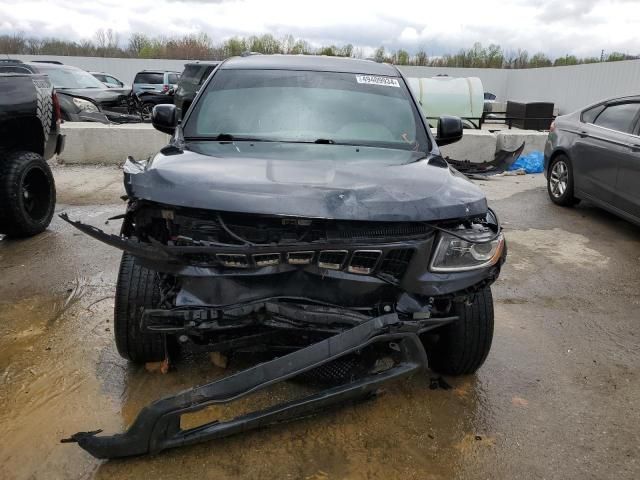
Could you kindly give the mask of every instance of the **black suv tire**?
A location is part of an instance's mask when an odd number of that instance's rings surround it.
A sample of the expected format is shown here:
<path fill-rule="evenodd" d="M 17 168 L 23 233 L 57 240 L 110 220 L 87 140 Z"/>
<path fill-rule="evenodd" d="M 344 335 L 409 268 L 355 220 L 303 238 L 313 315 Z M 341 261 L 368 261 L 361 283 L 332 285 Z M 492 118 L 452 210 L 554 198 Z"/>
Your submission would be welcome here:
<path fill-rule="evenodd" d="M 492 293 L 490 287 L 486 287 L 475 294 L 470 304 L 462 303 L 454 304 L 454 314 L 459 316 L 459 320 L 438 330 L 434 342 L 428 342 L 433 336 L 428 337 L 425 342 L 430 368 L 435 372 L 450 375 L 461 375 L 474 373 L 484 362 L 491 348 L 494 326 L 494 317 Z"/>
<path fill-rule="evenodd" d="M 0 154 L 0 233 L 13 237 L 28 237 L 44 231 L 50 223 L 55 209 L 56 194 L 54 180 L 51 170 L 42 156 L 34 152 L 22 151 L 11 151 Z"/>
<path fill-rule="evenodd" d="M 167 357 L 166 341 L 164 334 L 156 334 L 142 331 L 141 327 L 142 309 L 147 308 L 157 308 L 160 300 L 160 293 L 157 273 L 139 265 L 133 256 L 125 252 L 122 256 L 116 287 L 114 315 L 114 333 L 117 350 L 122 357 L 136 363 L 141 363 L 161 361 Z"/>

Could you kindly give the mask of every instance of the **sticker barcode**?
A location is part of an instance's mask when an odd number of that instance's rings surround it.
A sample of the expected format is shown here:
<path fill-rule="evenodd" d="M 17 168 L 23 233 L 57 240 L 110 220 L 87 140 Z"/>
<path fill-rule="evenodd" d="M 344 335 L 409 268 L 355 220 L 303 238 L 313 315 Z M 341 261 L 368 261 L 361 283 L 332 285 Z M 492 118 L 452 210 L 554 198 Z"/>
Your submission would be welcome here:
<path fill-rule="evenodd" d="M 361 75 L 356 75 L 357 83 L 364 84 L 379 85 L 381 86 L 400 87 L 399 81 L 395 78 L 381 76 Z"/>

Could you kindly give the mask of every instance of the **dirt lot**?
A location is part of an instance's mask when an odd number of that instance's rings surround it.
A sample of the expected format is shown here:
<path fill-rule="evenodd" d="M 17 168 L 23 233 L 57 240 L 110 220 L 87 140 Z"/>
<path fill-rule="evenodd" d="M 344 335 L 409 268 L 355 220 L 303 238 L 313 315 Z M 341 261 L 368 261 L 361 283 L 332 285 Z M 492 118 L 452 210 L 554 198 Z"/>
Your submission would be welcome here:
<path fill-rule="evenodd" d="M 509 260 L 498 283 L 493 288 L 496 304 L 496 329 L 492 353 L 476 376 L 448 380 L 452 390 L 430 390 L 428 375 L 393 385 L 377 400 L 290 424 L 144 458 L 106 462 L 97 461 L 73 444 L 59 444 L 59 439 L 77 431 L 102 428 L 107 432 L 121 431 L 147 402 L 225 373 L 202 356 L 179 364 L 166 376 L 130 366 L 117 355 L 112 338 L 113 293 L 119 258 L 118 252 L 83 235 L 56 218 L 48 232 L 26 241 L 0 241 L 0 427 L 0 479 L 140 479 L 144 478 L 339 479 L 557 478 L 562 479 L 640 478 L 640 240 L 640 229 L 586 204 L 572 210 L 555 207 L 547 199 L 542 176 L 507 177 L 480 182 L 503 221 L 509 245 Z M 123 209 L 120 172 L 114 168 L 59 168 L 55 170 L 59 192 L 58 210 L 99 226 Z M 258 399 L 259 403 L 290 395 L 297 387 L 287 385 Z M 120 223 L 112 222 L 104 228 L 116 232 Z"/>

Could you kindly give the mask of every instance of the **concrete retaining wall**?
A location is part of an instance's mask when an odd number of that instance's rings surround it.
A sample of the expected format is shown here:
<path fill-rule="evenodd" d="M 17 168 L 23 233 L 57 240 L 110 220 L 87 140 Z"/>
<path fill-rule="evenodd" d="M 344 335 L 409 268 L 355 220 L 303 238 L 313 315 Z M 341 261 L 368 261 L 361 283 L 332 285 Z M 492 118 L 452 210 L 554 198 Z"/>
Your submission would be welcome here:
<path fill-rule="evenodd" d="M 58 158 L 68 164 L 104 164 L 121 165 L 129 154 L 136 159 L 147 159 L 156 153 L 169 142 L 169 136 L 157 131 L 150 124 L 106 125 L 95 123 L 65 122 L 61 128 L 66 137 L 65 151 Z M 469 160 L 473 162 L 491 161 L 497 149 L 515 149 L 525 140 L 525 153 L 537 150 L 543 150 L 547 135 L 543 132 L 516 130 L 505 130 L 496 134 L 481 130 L 465 130 L 461 141 L 440 148 L 444 156 L 459 160 Z"/>
<path fill-rule="evenodd" d="M 74 122 L 65 122 L 62 126 L 62 131 L 66 136 L 65 150 L 58 158 L 68 164 L 123 164 L 126 157 L 130 155 L 137 159 L 147 159 L 168 143 L 169 136 L 156 130 L 149 124 L 107 125 L 96 123 Z"/>
<path fill-rule="evenodd" d="M 520 146 L 524 140 L 525 144 L 525 147 L 522 154 L 527 154 L 534 151 L 544 151 L 545 143 L 548 136 L 548 132 L 543 132 L 523 130 L 509 130 L 507 131 L 501 131 L 496 133 L 496 150 L 514 150 Z"/>
<path fill-rule="evenodd" d="M 496 149 L 497 136 L 489 131 L 465 129 L 461 140 L 455 143 L 441 147 L 440 148 L 442 156 L 446 158 L 448 157 L 457 160 L 467 160 L 475 162 L 480 162 L 493 160 Z M 435 129 L 431 129 L 435 137 L 436 132 Z"/>

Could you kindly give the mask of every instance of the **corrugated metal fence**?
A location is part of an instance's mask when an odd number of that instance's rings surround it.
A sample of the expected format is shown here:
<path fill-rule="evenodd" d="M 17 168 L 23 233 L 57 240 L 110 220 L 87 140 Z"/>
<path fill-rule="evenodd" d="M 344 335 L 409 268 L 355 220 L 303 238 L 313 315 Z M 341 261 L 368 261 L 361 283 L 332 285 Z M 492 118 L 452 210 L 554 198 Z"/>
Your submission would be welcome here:
<path fill-rule="evenodd" d="M 431 76 L 437 74 L 447 74 L 453 76 L 476 76 L 481 79 L 485 90 L 496 94 L 500 101 L 510 100 L 523 102 L 542 101 L 553 102 L 559 109 L 560 114 L 568 113 L 594 102 L 611 97 L 640 94 L 640 59 L 631 61 L 609 62 L 571 66 L 516 70 L 511 70 L 416 67 L 400 67 L 408 76 Z"/>
<path fill-rule="evenodd" d="M 571 66 L 510 71 L 507 84 L 506 99 L 518 101 L 551 101 L 559 106 L 561 114 L 572 112 L 594 102 L 611 97 L 640 94 L 640 60 L 609 62 Z"/>
<path fill-rule="evenodd" d="M 481 79 L 485 90 L 496 94 L 500 101 L 512 100 L 519 101 L 553 101 L 561 114 L 568 113 L 588 104 L 609 97 L 636 94 L 640 94 L 640 59 L 631 61 L 611 62 L 563 67 L 556 67 L 520 70 L 422 67 L 403 66 L 399 68 L 409 77 L 428 77 L 440 74 L 455 76 L 476 76 Z M 90 57 L 44 56 L 16 55 L 11 58 L 18 58 L 24 61 L 35 60 L 56 60 L 91 71 L 108 72 L 130 84 L 138 71 L 146 69 L 156 69 L 181 71 L 189 60 L 129 59 Z"/>

